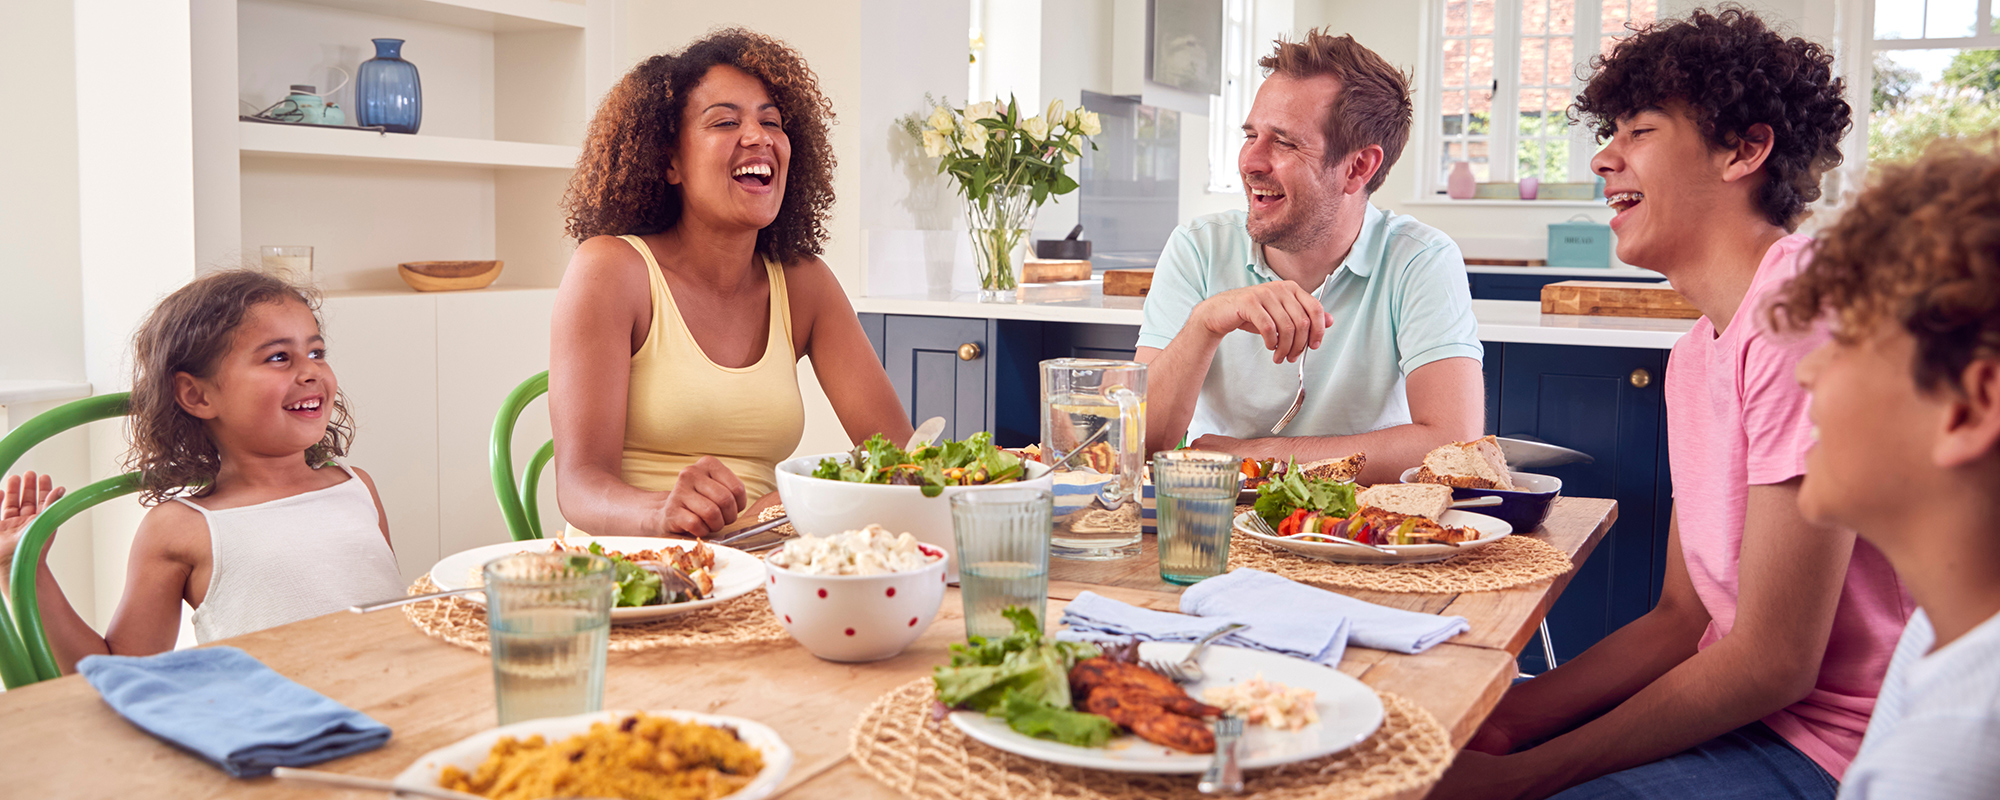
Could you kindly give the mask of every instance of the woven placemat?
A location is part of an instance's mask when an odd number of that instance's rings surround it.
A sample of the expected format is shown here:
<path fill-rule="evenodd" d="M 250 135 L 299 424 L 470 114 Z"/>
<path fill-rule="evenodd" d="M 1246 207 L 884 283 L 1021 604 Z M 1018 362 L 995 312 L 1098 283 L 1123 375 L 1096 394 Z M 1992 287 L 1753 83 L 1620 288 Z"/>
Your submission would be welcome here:
<path fill-rule="evenodd" d="M 789 640 L 789 635 L 775 619 L 762 587 L 752 592 L 711 607 L 646 622 L 612 625 L 610 630 L 608 650 L 615 652 L 633 652 L 674 646 L 777 642 Z M 404 615 L 419 629 L 436 639 L 483 653 L 489 652 L 485 607 L 457 596 L 413 603 L 402 607 Z M 410 586 L 409 594 L 416 595 L 439 590 L 427 574 Z"/>
<path fill-rule="evenodd" d="M 767 522 L 786 513 L 785 508 L 782 504 L 775 504 L 759 513 L 758 522 Z M 788 538 L 798 536 L 799 532 L 791 523 L 788 522 L 773 530 Z"/>
<path fill-rule="evenodd" d="M 949 721 L 933 718 L 933 683 L 927 677 L 905 685 L 881 697 L 863 713 L 851 734 L 850 753 L 867 773 L 906 796 L 939 800 L 998 800 L 1023 797 L 1086 800 L 1134 800 L 1138 798 L 1198 798 L 1196 776 L 1117 773 L 1057 765 L 1014 755 L 971 740 Z M 1360 800 L 1384 797 L 1430 784 L 1443 774 L 1453 754 L 1447 732 L 1428 711 L 1397 694 L 1378 692 L 1386 710 L 1383 724 L 1369 739 L 1339 754 L 1245 773 L 1245 796 L 1273 800 L 1331 799 Z"/>
<path fill-rule="evenodd" d="M 1317 560 L 1275 547 L 1247 535 L 1235 533 L 1230 544 L 1229 567 L 1252 568 L 1270 572 L 1295 581 L 1329 587 L 1396 593 L 1452 593 L 1503 590 L 1547 580 L 1568 573 L 1573 566 L 1568 556 L 1544 541 L 1526 536 L 1511 536 L 1443 561 L 1412 564 L 1378 565 L 1346 564 Z"/>

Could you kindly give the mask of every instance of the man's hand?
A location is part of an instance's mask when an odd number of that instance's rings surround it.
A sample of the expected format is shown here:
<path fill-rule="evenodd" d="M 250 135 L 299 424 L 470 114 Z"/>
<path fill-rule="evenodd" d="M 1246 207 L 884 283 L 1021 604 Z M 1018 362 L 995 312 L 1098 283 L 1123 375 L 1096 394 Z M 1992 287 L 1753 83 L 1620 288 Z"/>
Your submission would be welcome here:
<path fill-rule="evenodd" d="M 747 503 L 746 489 L 740 479 L 714 456 L 704 456 L 682 471 L 669 495 L 665 511 L 667 532 L 684 534 L 697 537 L 707 537 L 735 520 Z"/>
<path fill-rule="evenodd" d="M 1297 360 L 1308 348 L 1318 348 L 1332 319 L 1317 299 L 1292 280 L 1269 282 L 1223 292 L 1203 301 L 1194 308 L 1191 321 L 1217 338 L 1238 330 L 1259 334 L 1274 355 L 1274 363 Z"/>
<path fill-rule="evenodd" d="M 0 492 L 0 565 L 11 563 L 20 537 L 38 514 L 63 496 L 65 488 L 53 485 L 51 477 L 30 471 L 22 475 L 9 476 Z"/>

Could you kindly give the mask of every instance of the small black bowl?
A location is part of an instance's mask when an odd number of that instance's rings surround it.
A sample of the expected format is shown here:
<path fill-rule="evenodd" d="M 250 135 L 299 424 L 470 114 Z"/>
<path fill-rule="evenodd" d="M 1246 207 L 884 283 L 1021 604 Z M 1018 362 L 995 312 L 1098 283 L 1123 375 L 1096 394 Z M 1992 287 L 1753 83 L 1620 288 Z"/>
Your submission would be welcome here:
<path fill-rule="evenodd" d="M 1070 239 L 1042 239 L 1036 241 L 1035 251 L 1038 258 L 1048 260 L 1088 260 L 1092 254 L 1090 240 Z"/>
<path fill-rule="evenodd" d="M 1502 497 L 1501 505 L 1466 509 L 1472 512 L 1493 516 L 1509 523 L 1516 533 L 1531 533 L 1547 518 L 1554 499 L 1560 496 L 1562 481 L 1555 477 L 1515 471 L 1509 473 L 1519 491 L 1452 487 L 1454 501 L 1489 496 Z M 1416 483 L 1413 479 L 1419 468 L 1410 468 L 1401 475 L 1403 483 Z"/>

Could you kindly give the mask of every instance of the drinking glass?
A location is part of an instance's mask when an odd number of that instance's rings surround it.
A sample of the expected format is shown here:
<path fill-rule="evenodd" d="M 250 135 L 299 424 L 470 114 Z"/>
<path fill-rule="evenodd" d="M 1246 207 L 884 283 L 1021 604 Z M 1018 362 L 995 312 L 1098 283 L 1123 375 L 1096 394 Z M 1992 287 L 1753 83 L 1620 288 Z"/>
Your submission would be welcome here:
<path fill-rule="evenodd" d="M 610 559 L 585 553 L 519 553 L 490 561 L 482 568 L 499 725 L 540 718 L 569 716 L 601 710 L 610 617 L 615 595 L 614 568 Z"/>
<path fill-rule="evenodd" d="M 1111 560 L 1135 556 L 1140 552 L 1142 475 L 1145 458 L 1145 420 L 1146 366 L 1135 362 L 1089 359 L 1054 359 L 1041 362 L 1043 461 L 1051 467 L 1058 500 L 1051 541 L 1055 557 L 1082 560 Z"/>
<path fill-rule="evenodd" d="M 1050 546 L 1052 495 L 1045 489 L 1026 487 L 996 487 L 954 494 L 950 500 L 967 634 L 992 639 L 1012 634 L 1015 626 L 1000 613 L 1008 606 L 1028 607 L 1045 626 Z"/>
<path fill-rule="evenodd" d="M 262 246 L 260 250 L 260 264 L 263 272 L 279 276 L 295 282 L 306 283 L 311 281 L 312 273 L 313 250 L 312 246 Z"/>
<path fill-rule="evenodd" d="M 1162 580 L 1184 586 L 1224 573 L 1227 567 L 1232 512 L 1240 489 L 1240 463 L 1234 456 L 1224 453 L 1189 450 L 1156 452 L 1153 458 L 1153 478 L 1157 500 L 1158 548 Z"/>

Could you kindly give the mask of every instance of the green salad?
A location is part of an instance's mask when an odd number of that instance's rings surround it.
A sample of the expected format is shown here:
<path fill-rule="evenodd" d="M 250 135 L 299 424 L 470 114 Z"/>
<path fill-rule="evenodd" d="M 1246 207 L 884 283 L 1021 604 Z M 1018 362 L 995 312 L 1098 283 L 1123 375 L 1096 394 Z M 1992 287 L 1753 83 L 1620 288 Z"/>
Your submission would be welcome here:
<path fill-rule="evenodd" d="M 878 433 L 848 454 L 847 459 L 827 458 L 821 460 L 811 477 L 848 482 L 920 486 L 925 497 L 937 497 L 945 486 L 983 485 L 1018 481 L 1024 477 L 1025 468 L 1021 458 L 992 444 L 990 432 L 979 432 L 961 441 L 928 445 L 906 453 Z"/>
<path fill-rule="evenodd" d="M 1275 528 L 1287 517 L 1300 510 L 1321 513 L 1343 518 L 1352 516 L 1357 511 L 1355 487 L 1353 483 L 1310 478 L 1301 475 L 1294 460 L 1281 475 L 1257 487 L 1258 496 L 1253 505 L 1254 512 Z"/>
<path fill-rule="evenodd" d="M 1004 720 L 1019 733 L 1083 747 L 1100 747 L 1115 734 L 1118 726 L 1106 717 L 1073 710 L 1068 674 L 1078 661 L 1101 654 L 1095 645 L 1077 642 L 1058 642 L 1043 636 L 1037 616 L 1029 609 L 1013 605 L 1001 613 L 1015 625 L 1015 632 L 996 641 L 974 636 L 968 644 L 953 644 L 951 664 L 935 668 L 933 678 L 939 702 L 948 707 L 972 709 Z"/>
<path fill-rule="evenodd" d="M 664 585 L 663 578 L 652 569 L 634 562 L 623 554 L 605 550 L 600 543 L 592 542 L 587 548 L 590 553 L 605 557 L 613 563 L 617 591 L 614 606 L 619 607 L 638 607 L 683 602 L 701 598 L 688 596 L 684 591 L 667 595 L 663 590 Z"/>

